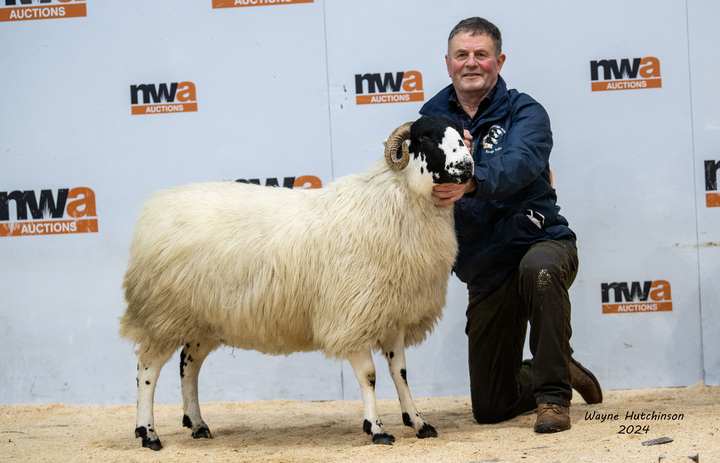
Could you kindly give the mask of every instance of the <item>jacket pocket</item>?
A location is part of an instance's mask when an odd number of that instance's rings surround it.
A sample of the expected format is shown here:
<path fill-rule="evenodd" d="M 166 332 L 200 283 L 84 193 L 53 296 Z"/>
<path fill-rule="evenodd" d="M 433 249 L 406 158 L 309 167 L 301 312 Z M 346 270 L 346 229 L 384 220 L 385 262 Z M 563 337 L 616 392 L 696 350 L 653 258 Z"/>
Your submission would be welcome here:
<path fill-rule="evenodd" d="M 503 221 L 501 235 L 503 239 L 506 249 L 511 250 L 523 251 L 535 242 L 550 239 L 543 227 L 543 218 L 531 215 L 529 218 L 527 211 L 524 209 L 513 214 Z"/>

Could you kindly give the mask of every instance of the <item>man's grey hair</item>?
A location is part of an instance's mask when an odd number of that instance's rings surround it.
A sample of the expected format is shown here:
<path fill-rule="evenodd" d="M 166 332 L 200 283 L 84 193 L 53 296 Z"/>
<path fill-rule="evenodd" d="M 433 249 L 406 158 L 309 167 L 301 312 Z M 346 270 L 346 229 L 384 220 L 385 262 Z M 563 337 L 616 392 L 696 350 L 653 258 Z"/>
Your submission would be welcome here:
<path fill-rule="evenodd" d="M 469 32 L 473 35 L 483 34 L 488 36 L 493 40 L 496 56 L 499 56 L 502 52 L 502 39 L 500 30 L 492 22 L 480 17 L 470 17 L 459 22 L 451 31 L 448 40 L 448 52 L 450 49 L 450 45 L 453 38 L 458 34 L 464 32 Z"/>

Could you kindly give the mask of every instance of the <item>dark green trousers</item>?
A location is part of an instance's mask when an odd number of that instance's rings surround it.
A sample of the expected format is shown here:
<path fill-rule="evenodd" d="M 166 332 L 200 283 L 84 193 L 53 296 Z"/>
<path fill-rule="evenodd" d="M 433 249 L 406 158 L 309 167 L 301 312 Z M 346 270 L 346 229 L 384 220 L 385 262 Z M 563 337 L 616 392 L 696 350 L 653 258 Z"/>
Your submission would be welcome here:
<path fill-rule="evenodd" d="M 568 291 L 577 274 L 578 260 L 576 248 L 569 241 L 543 241 L 533 245 L 524 256 L 515 272 L 494 293 L 469 293 L 466 331 L 469 342 L 469 362 L 472 408 L 475 419 L 481 423 L 495 423 L 506 420 L 533 409 L 540 403 L 555 403 L 568 406 L 572 395 L 569 372 L 571 325 L 571 311 Z M 530 326 L 529 345 L 533 360 L 522 360 L 528 322 Z"/>

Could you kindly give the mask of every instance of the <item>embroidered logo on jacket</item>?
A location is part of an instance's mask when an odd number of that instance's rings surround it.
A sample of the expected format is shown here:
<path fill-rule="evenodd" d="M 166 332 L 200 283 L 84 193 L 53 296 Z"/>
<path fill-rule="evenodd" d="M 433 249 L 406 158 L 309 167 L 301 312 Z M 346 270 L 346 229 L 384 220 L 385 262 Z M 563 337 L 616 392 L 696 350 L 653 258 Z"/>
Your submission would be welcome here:
<path fill-rule="evenodd" d="M 493 125 L 483 139 L 482 142 L 483 149 L 487 150 L 491 153 L 503 149 L 497 145 L 500 139 L 506 132 L 503 128 L 498 125 Z"/>

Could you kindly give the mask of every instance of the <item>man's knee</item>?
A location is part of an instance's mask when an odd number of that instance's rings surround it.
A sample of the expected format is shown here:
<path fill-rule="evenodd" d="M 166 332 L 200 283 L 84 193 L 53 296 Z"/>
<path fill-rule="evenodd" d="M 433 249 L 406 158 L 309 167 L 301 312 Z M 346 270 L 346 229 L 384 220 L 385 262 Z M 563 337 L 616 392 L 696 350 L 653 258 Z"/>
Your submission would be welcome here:
<path fill-rule="evenodd" d="M 533 249 L 524 256 L 520 263 L 519 270 L 521 277 L 530 277 L 534 279 L 544 274 L 557 273 L 563 263 L 558 259 L 557 255 L 543 248 L 538 247 Z"/>
<path fill-rule="evenodd" d="M 557 285 L 569 287 L 574 279 L 577 268 L 576 258 L 572 253 L 575 248 L 568 250 L 565 243 L 549 241 L 535 244 L 526 254 L 519 265 L 519 277 L 521 284 L 527 287 L 542 290 L 548 287 Z"/>
<path fill-rule="evenodd" d="M 495 424 L 513 418 L 517 400 L 516 398 L 506 397 L 492 397 L 485 391 L 471 390 L 472 411 L 474 419 L 481 424 Z"/>

